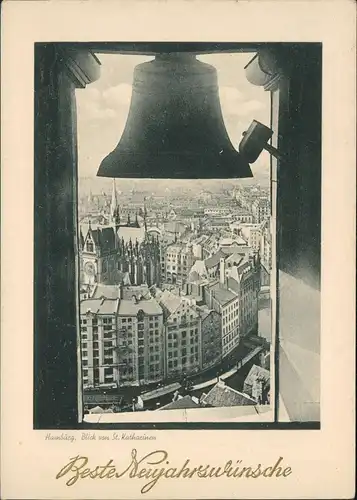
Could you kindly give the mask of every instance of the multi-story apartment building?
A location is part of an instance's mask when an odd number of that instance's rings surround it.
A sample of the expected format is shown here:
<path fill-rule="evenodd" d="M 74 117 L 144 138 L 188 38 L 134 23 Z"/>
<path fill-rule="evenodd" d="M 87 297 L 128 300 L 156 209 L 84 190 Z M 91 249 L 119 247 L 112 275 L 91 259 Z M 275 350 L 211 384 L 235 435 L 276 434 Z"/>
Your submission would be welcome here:
<path fill-rule="evenodd" d="M 215 253 L 218 251 L 219 247 L 220 237 L 219 232 L 218 234 L 214 234 L 210 235 L 206 240 L 202 242 L 202 259 L 206 259 L 210 257 Z"/>
<path fill-rule="evenodd" d="M 143 299 L 139 296 L 133 295 L 131 300 L 120 300 L 117 318 L 118 340 L 118 355 L 119 377 L 118 382 L 122 385 L 145 385 L 161 381 L 164 377 L 164 356 L 165 352 L 164 345 L 163 311 L 159 304 L 153 299 Z"/>
<path fill-rule="evenodd" d="M 260 287 L 260 264 L 255 257 L 250 257 L 244 259 L 236 265 L 231 266 L 227 270 L 226 262 L 222 261 L 221 273 L 225 275 L 225 281 L 228 288 L 239 297 L 239 326 L 240 336 L 243 337 L 254 330 L 258 329 L 258 302 Z"/>
<path fill-rule="evenodd" d="M 164 311 L 165 324 L 166 364 L 165 376 L 169 378 L 179 374 L 185 373 L 188 374 L 200 371 L 201 361 L 201 331 L 200 318 L 193 301 L 182 296 L 176 295 L 167 290 L 157 296 L 157 299 Z"/>
<path fill-rule="evenodd" d="M 254 201 L 252 205 L 252 213 L 254 218 L 254 222 L 256 223 L 260 223 L 270 218 L 271 212 L 271 208 L 269 199 L 264 197 L 265 198 L 259 198 Z"/>
<path fill-rule="evenodd" d="M 253 216 L 251 213 L 245 212 L 243 213 L 237 213 L 233 214 L 233 217 L 236 221 L 244 223 L 248 223 L 248 224 L 253 222 Z"/>
<path fill-rule="evenodd" d="M 262 230 L 260 244 L 260 251 L 261 259 L 265 267 L 269 270 L 271 270 L 272 264 L 272 256 L 271 237 L 271 233 L 269 221 L 265 221 L 262 226 Z"/>
<path fill-rule="evenodd" d="M 164 258 L 161 262 L 162 266 L 162 270 L 164 277 L 164 283 L 183 285 L 187 279 L 187 278 L 195 259 L 193 251 L 192 244 L 174 243 L 167 246 L 164 252 Z"/>
<path fill-rule="evenodd" d="M 221 317 L 217 311 L 208 309 L 207 306 L 198 308 L 201 322 L 201 348 L 202 352 L 201 361 L 201 369 L 204 370 L 208 369 L 220 363 L 222 356 L 221 327 Z"/>
<path fill-rule="evenodd" d="M 204 208 L 204 215 L 213 216 L 218 216 L 222 217 L 227 216 L 231 214 L 231 210 L 230 208 L 214 207 Z"/>
<path fill-rule="evenodd" d="M 144 385 L 160 381 L 164 376 L 164 355 L 163 314 L 162 309 L 154 299 L 141 299 L 134 295 L 131 300 L 98 298 L 86 299 L 81 302 L 81 330 L 83 377 L 84 387 L 104 387 L 108 384 L 113 385 Z"/>
<path fill-rule="evenodd" d="M 258 296 L 260 288 L 260 266 L 254 257 L 233 255 L 226 258 L 220 257 L 219 277 L 219 281 L 212 281 L 208 284 L 204 286 L 204 300 L 207 306 L 213 309 L 221 315 L 222 358 L 226 356 L 238 345 L 241 338 L 258 327 Z"/>
<path fill-rule="evenodd" d="M 81 348 L 83 373 L 82 374 L 84 387 L 94 387 L 110 385 L 117 385 L 119 379 L 117 354 L 115 349 L 117 340 L 117 329 L 116 320 L 119 303 L 119 299 L 100 299 L 86 299 L 81 302 L 80 314 L 81 332 Z"/>
<path fill-rule="evenodd" d="M 205 302 L 209 308 L 211 308 L 220 314 L 221 322 L 221 342 L 222 358 L 228 355 L 234 348 L 238 346 L 240 338 L 239 331 L 239 299 L 238 295 L 232 292 L 224 283 L 224 273 L 221 280 L 209 284 L 205 288 Z"/>
<path fill-rule="evenodd" d="M 206 219 L 205 218 L 204 224 L 205 228 L 209 231 L 220 231 L 229 230 L 229 224 L 232 219 L 232 217 L 226 216 L 211 216 Z"/>
<path fill-rule="evenodd" d="M 256 251 L 260 250 L 261 242 L 262 228 L 260 224 L 241 224 L 240 228 L 241 234 L 242 234 L 244 238 L 246 238 L 248 244 L 252 249 Z"/>

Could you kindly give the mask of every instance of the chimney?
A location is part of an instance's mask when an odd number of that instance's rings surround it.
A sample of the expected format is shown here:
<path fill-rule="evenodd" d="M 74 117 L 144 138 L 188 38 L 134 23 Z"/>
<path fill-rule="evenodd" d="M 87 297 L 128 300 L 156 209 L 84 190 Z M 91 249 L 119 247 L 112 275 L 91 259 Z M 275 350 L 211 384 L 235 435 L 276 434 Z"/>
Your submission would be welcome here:
<path fill-rule="evenodd" d="M 224 284 L 225 282 L 225 260 L 224 258 L 220 258 L 219 275 L 220 284 Z"/>
<path fill-rule="evenodd" d="M 220 378 L 222 377 L 218 377 L 218 379 L 217 386 L 221 388 L 225 388 L 226 387 L 225 383 L 223 379 Z"/>

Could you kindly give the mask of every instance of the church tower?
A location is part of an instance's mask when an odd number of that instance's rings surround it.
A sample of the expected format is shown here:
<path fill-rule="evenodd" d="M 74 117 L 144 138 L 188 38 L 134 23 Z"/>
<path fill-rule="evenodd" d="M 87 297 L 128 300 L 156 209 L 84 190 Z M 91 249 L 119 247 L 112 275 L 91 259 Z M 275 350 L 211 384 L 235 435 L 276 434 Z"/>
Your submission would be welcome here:
<path fill-rule="evenodd" d="M 118 215 L 119 215 L 119 207 L 118 202 L 116 189 L 115 178 L 113 178 L 112 194 L 111 198 L 110 211 L 110 224 L 116 224 Z"/>

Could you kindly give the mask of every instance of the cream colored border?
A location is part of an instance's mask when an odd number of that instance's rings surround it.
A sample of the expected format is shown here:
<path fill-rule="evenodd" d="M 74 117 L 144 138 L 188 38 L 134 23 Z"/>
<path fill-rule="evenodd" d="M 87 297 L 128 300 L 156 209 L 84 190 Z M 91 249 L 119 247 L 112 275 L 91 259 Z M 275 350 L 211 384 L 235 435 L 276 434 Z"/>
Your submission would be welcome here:
<path fill-rule="evenodd" d="M 56 473 L 74 454 L 88 455 L 91 465 L 103 464 L 113 457 L 119 470 L 129 463 L 132 448 L 136 447 L 140 456 L 156 449 L 168 450 L 170 463 L 179 468 L 189 457 L 193 465 L 205 464 L 222 465 L 228 460 L 242 459 L 246 464 L 271 463 L 281 455 L 293 473 L 284 479 L 162 479 L 144 498 L 349 498 L 353 497 L 354 473 L 354 420 L 355 350 L 354 331 L 355 160 L 355 4 L 352 0 L 309 2 L 305 1 L 193 2 L 116 2 L 84 2 L 7 1 L 2 6 L 2 215 L 2 324 L 1 477 L 2 497 L 7 499 L 138 498 L 145 481 L 125 477 L 119 480 L 83 480 L 71 488 L 55 478 Z M 318 431 L 168 431 L 145 432 L 156 437 L 156 441 L 80 441 L 80 433 L 71 432 L 77 441 L 44 441 L 45 432 L 32 431 L 32 361 L 33 339 L 32 325 L 33 209 L 33 42 L 38 41 L 119 40 L 245 41 L 322 41 L 324 49 L 323 70 L 323 207 L 321 387 L 322 430 Z"/>

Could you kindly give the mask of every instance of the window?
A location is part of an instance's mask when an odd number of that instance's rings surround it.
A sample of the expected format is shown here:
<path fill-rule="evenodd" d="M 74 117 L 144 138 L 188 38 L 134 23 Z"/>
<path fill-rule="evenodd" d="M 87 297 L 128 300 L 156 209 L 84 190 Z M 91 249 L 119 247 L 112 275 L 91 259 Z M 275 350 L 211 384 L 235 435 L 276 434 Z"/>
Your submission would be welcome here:
<path fill-rule="evenodd" d="M 86 246 L 86 248 L 87 252 L 91 252 L 91 254 L 94 250 L 94 247 L 92 242 L 91 241 L 87 241 Z"/>
<path fill-rule="evenodd" d="M 67 321 L 66 324 L 73 324 L 73 321 Z M 268 93 L 265 93 L 265 95 L 268 95 Z M 238 192 L 237 194 L 237 200 L 238 198 Z M 73 206 L 75 207 L 75 203 Z M 82 91 L 85 92 L 85 90 Z M 42 155 L 43 157 L 45 156 L 43 155 Z M 70 290 L 72 289 L 71 287 Z M 239 195 L 240 197 L 240 194 Z"/>

